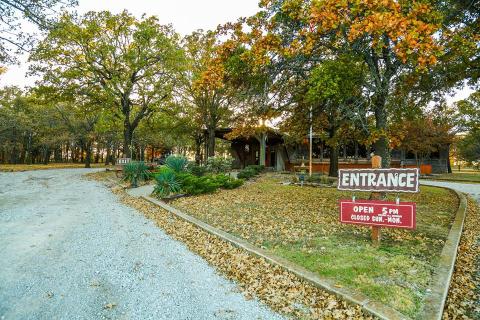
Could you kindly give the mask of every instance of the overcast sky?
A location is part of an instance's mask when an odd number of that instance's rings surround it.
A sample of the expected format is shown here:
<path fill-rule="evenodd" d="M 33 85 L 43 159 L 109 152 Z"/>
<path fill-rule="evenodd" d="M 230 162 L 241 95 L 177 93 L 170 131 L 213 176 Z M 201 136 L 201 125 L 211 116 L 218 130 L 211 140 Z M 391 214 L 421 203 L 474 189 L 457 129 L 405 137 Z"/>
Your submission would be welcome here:
<path fill-rule="evenodd" d="M 173 24 L 176 31 L 183 35 L 188 34 L 195 30 L 200 29 L 206 30 L 215 28 L 220 24 L 236 20 L 240 17 L 252 15 L 258 11 L 258 0 L 79 0 L 79 6 L 75 9 L 81 13 L 92 11 L 108 10 L 117 14 L 125 9 L 139 17 L 145 13 L 148 15 L 156 15 L 162 24 Z M 26 78 L 25 74 L 28 68 L 25 62 L 29 57 L 25 56 L 20 59 L 23 63 L 19 66 L 9 66 L 7 72 L 0 76 L 0 87 L 11 85 L 16 85 L 21 87 L 34 85 L 34 78 Z"/>
<path fill-rule="evenodd" d="M 178 32 L 183 35 L 188 34 L 197 29 L 214 29 L 218 25 L 226 22 L 233 21 L 240 17 L 253 15 L 258 9 L 258 0 L 80 0 L 77 9 L 78 12 L 83 13 L 90 11 L 108 10 L 115 13 L 121 12 L 125 9 L 139 17 L 143 14 L 158 16 L 160 23 L 165 24 L 171 23 Z M 19 66 L 10 66 L 7 72 L 0 76 L 0 87 L 11 85 L 16 85 L 21 87 L 33 85 L 35 79 L 26 77 L 27 66 L 25 62 L 27 58 L 26 56 L 21 58 L 22 64 Z M 466 98 L 472 91 L 468 89 L 464 89 L 448 99 L 450 102 Z"/>

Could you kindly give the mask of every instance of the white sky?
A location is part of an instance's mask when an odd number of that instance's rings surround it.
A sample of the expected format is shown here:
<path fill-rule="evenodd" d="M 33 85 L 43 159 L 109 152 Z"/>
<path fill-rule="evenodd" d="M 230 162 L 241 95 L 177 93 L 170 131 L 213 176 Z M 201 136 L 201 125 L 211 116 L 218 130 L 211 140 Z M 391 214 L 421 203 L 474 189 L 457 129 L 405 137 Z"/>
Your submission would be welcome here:
<path fill-rule="evenodd" d="M 237 20 L 238 18 L 255 14 L 258 10 L 258 0 L 79 0 L 79 6 L 75 9 L 80 13 L 85 13 L 89 11 L 95 11 L 108 10 L 115 13 L 118 13 L 126 9 L 131 13 L 139 17 L 143 14 L 158 16 L 160 24 L 173 24 L 175 30 L 182 35 L 186 35 L 197 29 L 202 29 L 207 30 L 216 28 L 220 24 Z M 0 87 L 15 85 L 21 87 L 34 85 L 35 78 L 27 78 L 25 74 L 28 68 L 26 64 L 28 57 L 26 55 L 18 59 L 22 61 L 20 66 L 9 66 L 7 72 L 0 76 Z M 27 29 L 31 29 L 27 25 Z"/>
<path fill-rule="evenodd" d="M 217 25 L 236 20 L 237 18 L 252 15 L 258 11 L 258 0 L 141 0 L 79 0 L 79 6 L 75 9 L 81 13 L 92 11 L 108 10 L 112 12 L 117 13 L 126 9 L 133 14 L 139 17 L 145 13 L 148 15 L 155 15 L 159 17 L 160 23 L 165 24 L 172 23 L 177 32 L 183 35 L 188 34 L 197 29 L 215 29 Z M 26 78 L 27 66 L 25 62 L 29 57 L 25 56 L 20 59 L 22 63 L 20 66 L 10 66 L 5 74 L 0 75 L 0 87 L 11 85 L 15 85 L 20 87 L 33 86 L 35 78 Z M 453 97 L 447 97 L 449 103 L 466 98 L 473 91 L 467 88 L 457 92 Z"/>

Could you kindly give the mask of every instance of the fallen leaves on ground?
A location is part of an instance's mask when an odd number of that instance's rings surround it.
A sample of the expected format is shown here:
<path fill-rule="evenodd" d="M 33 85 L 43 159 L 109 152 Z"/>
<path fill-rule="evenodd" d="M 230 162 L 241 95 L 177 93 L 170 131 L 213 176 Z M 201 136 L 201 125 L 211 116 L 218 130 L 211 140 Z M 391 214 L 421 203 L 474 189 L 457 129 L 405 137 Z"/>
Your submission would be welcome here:
<path fill-rule="evenodd" d="M 172 237 L 185 243 L 189 249 L 203 257 L 221 273 L 228 278 L 236 281 L 244 293 L 246 297 L 256 297 L 278 312 L 304 319 L 371 319 L 371 317 L 364 314 L 360 307 L 351 305 L 337 297 L 307 283 L 277 266 L 272 265 L 261 258 L 255 257 L 214 236 L 144 200 L 130 197 L 118 188 L 113 191 L 120 195 L 122 202 L 137 209 L 155 222 Z"/>
<path fill-rule="evenodd" d="M 470 198 L 467 206 L 467 215 L 464 224 L 463 234 L 461 238 L 454 271 L 443 315 L 443 319 L 480 319 L 480 242 L 480 209 L 473 199 Z"/>
<path fill-rule="evenodd" d="M 417 202 L 417 230 L 409 230 L 382 228 L 382 244 L 380 248 L 372 248 L 370 238 L 371 228 L 339 223 L 338 199 L 350 199 L 354 193 L 338 191 L 334 188 L 318 188 L 282 185 L 281 182 L 289 178 L 276 174 L 268 174 L 235 190 L 222 190 L 212 194 L 183 198 L 173 201 L 172 205 L 199 219 L 227 232 L 236 235 L 304 267 L 320 275 L 331 279 L 340 285 L 360 291 L 374 300 L 386 304 L 411 317 L 415 317 L 422 309 L 423 301 L 458 206 L 458 199 L 453 192 L 435 187 L 422 187 L 419 194 L 400 194 L 401 201 Z M 357 199 L 368 199 L 369 193 L 356 192 Z M 389 200 L 395 200 L 395 194 L 389 194 Z"/>

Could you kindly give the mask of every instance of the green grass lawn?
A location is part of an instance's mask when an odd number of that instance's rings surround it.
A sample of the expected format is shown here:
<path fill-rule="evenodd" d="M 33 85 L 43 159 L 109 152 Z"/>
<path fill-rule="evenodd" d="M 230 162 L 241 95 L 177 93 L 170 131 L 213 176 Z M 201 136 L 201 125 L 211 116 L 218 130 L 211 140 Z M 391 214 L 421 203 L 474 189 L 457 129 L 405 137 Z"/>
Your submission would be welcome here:
<path fill-rule="evenodd" d="M 443 174 L 434 176 L 433 179 L 449 180 L 454 181 L 461 181 L 476 182 L 480 183 L 480 171 L 453 171 L 452 173 L 448 174 Z"/>
<path fill-rule="evenodd" d="M 210 224 L 245 239 L 274 253 L 290 260 L 320 275 L 334 280 L 338 285 L 347 287 L 360 291 L 373 299 L 386 304 L 413 318 L 421 309 L 423 300 L 458 204 L 458 200 L 455 195 L 447 190 L 433 187 L 422 186 L 420 194 L 401 194 L 401 201 L 413 201 L 417 203 L 417 229 L 413 231 L 387 228 L 382 228 L 382 240 L 380 248 L 373 247 L 370 240 L 371 228 L 341 224 L 338 220 L 338 199 L 351 198 L 352 193 L 339 191 L 333 188 L 319 188 L 282 185 L 278 183 L 286 179 L 284 176 L 270 174 L 234 190 L 223 190 L 213 194 L 174 200 L 173 205 Z M 367 199 L 369 194 L 356 192 L 356 198 Z"/>

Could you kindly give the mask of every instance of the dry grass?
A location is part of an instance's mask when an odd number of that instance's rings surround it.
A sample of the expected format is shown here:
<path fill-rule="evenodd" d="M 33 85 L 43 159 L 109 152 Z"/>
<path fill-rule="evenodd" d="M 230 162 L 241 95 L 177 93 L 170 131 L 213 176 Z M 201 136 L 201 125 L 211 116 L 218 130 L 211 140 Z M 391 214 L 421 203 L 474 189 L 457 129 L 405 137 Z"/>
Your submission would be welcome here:
<path fill-rule="evenodd" d="M 355 289 L 412 317 L 418 314 L 422 308 L 422 302 L 455 213 L 458 203 L 457 197 L 448 190 L 431 187 L 422 187 L 419 194 L 401 195 L 402 201 L 413 201 L 417 203 L 417 229 L 413 231 L 382 228 L 382 244 L 379 249 L 370 245 L 370 229 L 366 227 L 343 225 L 338 222 L 338 200 L 342 198 L 350 198 L 352 193 L 339 191 L 332 188 L 317 188 L 279 185 L 283 177 L 275 175 L 269 175 L 235 190 L 223 190 L 214 194 L 180 199 L 173 202 L 173 205 L 210 224 L 265 248 L 323 276 L 334 280 L 340 285 Z M 356 193 L 357 198 L 367 198 L 368 194 Z"/>
<path fill-rule="evenodd" d="M 0 164 L 0 172 L 14 172 L 25 171 L 38 170 L 59 169 L 80 168 L 84 168 L 86 164 L 80 163 L 50 163 L 46 165 L 42 164 L 34 164 L 30 165 L 22 164 Z M 92 163 L 91 166 L 93 168 L 107 168 L 103 163 Z"/>
<path fill-rule="evenodd" d="M 465 182 L 469 182 L 480 183 L 480 171 L 465 171 L 459 172 L 457 171 L 453 171 L 453 172 L 449 174 L 445 174 L 437 175 L 430 179 L 437 180 L 445 180 L 452 181 Z"/>

